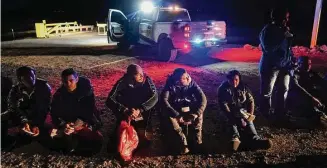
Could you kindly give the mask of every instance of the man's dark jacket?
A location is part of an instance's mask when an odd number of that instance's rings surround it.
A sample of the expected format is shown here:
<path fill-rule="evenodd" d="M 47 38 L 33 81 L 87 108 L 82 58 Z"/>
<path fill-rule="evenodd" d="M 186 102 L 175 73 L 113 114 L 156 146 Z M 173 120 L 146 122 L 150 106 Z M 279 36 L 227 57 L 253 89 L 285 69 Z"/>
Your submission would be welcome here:
<path fill-rule="evenodd" d="M 155 86 L 153 82 L 149 77 L 145 75 L 143 83 L 138 83 L 138 84 L 133 81 L 133 77 L 125 74 L 122 78 L 118 80 L 110 92 L 106 101 L 106 106 L 113 111 L 117 119 L 120 120 L 124 118 L 123 112 L 127 109 L 135 108 L 141 110 L 141 113 L 148 111 L 155 106 L 158 101 L 158 94 Z"/>
<path fill-rule="evenodd" d="M 190 109 L 192 113 L 197 114 L 198 116 L 202 115 L 205 109 L 207 104 L 207 100 L 205 95 L 204 93 L 198 84 L 190 78 L 189 79 L 189 84 L 186 86 L 177 86 L 172 76 L 168 77 L 167 81 L 161 96 L 162 98 L 164 109 L 168 111 L 168 116 L 172 117 L 176 117 L 180 115 L 181 109 L 185 103 L 185 105 L 189 104 L 191 109 Z"/>
<path fill-rule="evenodd" d="M 237 88 L 232 87 L 227 80 L 219 86 L 218 91 L 218 101 L 219 105 L 222 110 L 222 111 L 233 114 L 232 116 L 237 116 L 240 111 L 241 108 L 245 108 L 249 113 L 253 113 L 254 111 L 254 99 L 252 94 L 249 88 L 245 85 L 241 83 L 239 84 Z"/>
<path fill-rule="evenodd" d="M 1 113 L 5 112 L 8 108 L 8 96 L 13 84 L 11 79 L 8 77 L 3 77 L 2 75 L 1 80 Z"/>
<path fill-rule="evenodd" d="M 95 102 L 95 98 L 90 80 L 84 77 L 79 77 L 79 81 L 78 81 L 76 90 L 71 93 L 63 86 L 62 86 L 55 92 L 51 106 L 51 115 L 53 123 L 56 127 L 62 127 L 65 123 L 74 122 L 79 119 L 86 123 L 90 125 L 96 124 L 98 122 L 95 116 L 96 109 Z"/>
<path fill-rule="evenodd" d="M 12 87 L 8 97 L 8 112 L 13 114 L 18 120 L 17 122 L 20 124 L 28 123 L 34 126 L 43 127 L 45 122 L 46 116 L 50 109 L 51 95 L 51 88 L 46 80 L 36 79 L 34 90 L 29 94 L 28 94 L 24 85 L 20 83 Z"/>
<path fill-rule="evenodd" d="M 260 37 L 260 44 L 262 48 L 262 53 L 263 53 L 260 61 L 259 68 L 261 72 L 268 71 L 269 71 L 274 68 L 290 68 L 292 65 L 293 53 L 291 49 L 290 48 L 290 38 L 286 38 L 285 35 L 285 30 L 275 24 L 267 24 L 263 29 L 260 34 L 259 39 Z"/>

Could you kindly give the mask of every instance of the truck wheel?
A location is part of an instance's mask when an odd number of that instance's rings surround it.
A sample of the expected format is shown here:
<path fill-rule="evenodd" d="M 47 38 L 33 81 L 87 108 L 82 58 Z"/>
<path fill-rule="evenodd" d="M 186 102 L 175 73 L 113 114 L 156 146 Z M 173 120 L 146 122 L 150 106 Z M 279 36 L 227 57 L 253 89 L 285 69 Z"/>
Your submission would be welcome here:
<path fill-rule="evenodd" d="M 166 37 L 165 37 L 161 39 L 160 38 L 158 45 L 158 59 L 159 61 L 163 61 L 165 62 L 169 61 L 169 60 L 171 56 L 171 51 L 174 47 L 172 42 L 170 38 Z"/>

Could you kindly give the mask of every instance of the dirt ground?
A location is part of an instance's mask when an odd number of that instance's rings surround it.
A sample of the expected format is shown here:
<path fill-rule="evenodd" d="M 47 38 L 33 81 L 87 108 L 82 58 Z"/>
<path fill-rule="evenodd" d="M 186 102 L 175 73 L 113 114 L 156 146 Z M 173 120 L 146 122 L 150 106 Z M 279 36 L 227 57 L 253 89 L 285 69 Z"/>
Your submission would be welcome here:
<path fill-rule="evenodd" d="M 54 92 L 60 85 L 60 72 L 67 67 L 74 67 L 80 74 L 90 78 L 95 91 L 97 107 L 102 113 L 102 118 L 105 126 L 100 130 L 106 138 L 101 152 L 91 157 L 63 155 L 50 151 L 35 143 L 23 147 L 10 152 L 1 152 L 1 166 L 6 167 L 123 167 L 117 160 L 113 159 L 113 155 L 106 152 L 108 137 L 113 131 L 114 118 L 112 112 L 104 106 L 104 102 L 113 85 L 123 74 L 130 63 L 136 63 L 141 65 L 146 73 L 152 78 L 160 92 L 168 75 L 177 67 L 182 67 L 189 71 L 192 77 L 203 89 L 208 99 L 208 106 L 205 112 L 204 123 L 204 150 L 202 154 L 174 155 L 164 150 L 172 146 L 166 146 L 162 140 L 162 135 L 159 129 L 160 124 L 158 112 L 153 114 L 152 127 L 153 142 L 149 148 L 136 152 L 134 161 L 127 167 L 248 167 L 252 166 L 279 167 L 327 167 L 327 131 L 321 128 L 313 129 L 279 128 L 271 125 L 261 117 L 260 112 L 257 112 L 256 127 L 260 135 L 269 138 L 273 141 L 273 148 L 266 150 L 230 152 L 231 146 L 226 132 L 225 121 L 217 106 L 217 88 L 225 79 L 225 75 L 229 70 L 236 69 L 241 71 L 244 81 L 249 85 L 256 97 L 258 97 L 259 89 L 258 64 L 260 53 L 259 49 L 238 48 L 231 46 L 212 50 L 206 54 L 199 54 L 195 56 L 182 56 L 174 62 L 166 63 L 154 61 L 149 58 L 125 56 L 106 47 L 72 47 L 66 48 L 53 46 L 42 48 L 23 48 L 7 47 L 1 49 L 1 75 L 13 77 L 16 68 L 23 65 L 29 65 L 37 69 L 37 77 L 48 80 Z M 327 53 L 320 53 L 320 55 L 314 54 L 313 59 L 313 68 L 322 74 L 327 74 Z M 304 55 L 300 51 L 297 55 Z"/>

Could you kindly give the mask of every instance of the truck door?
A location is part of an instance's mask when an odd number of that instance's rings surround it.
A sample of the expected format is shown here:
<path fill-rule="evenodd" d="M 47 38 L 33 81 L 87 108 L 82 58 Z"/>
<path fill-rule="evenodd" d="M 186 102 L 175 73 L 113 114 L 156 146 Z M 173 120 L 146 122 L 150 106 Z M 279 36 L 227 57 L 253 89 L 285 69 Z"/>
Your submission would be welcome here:
<path fill-rule="evenodd" d="M 139 28 L 140 35 L 147 39 L 148 40 L 153 41 L 153 25 L 155 18 L 156 20 L 157 9 L 158 8 L 154 9 L 153 10 L 151 13 L 142 13 L 141 16 L 141 22 Z"/>
<path fill-rule="evenodd" d="M 113 9 L 109 9 L 108 16 L 107 25 L 108 29 L 107 34 L 108 39 L 108 43 L 113 42 L 117 42 L 121 41 L 124 37 L 126 33 L 125 31 L 127 31 L 126 28 L 126 24 L 128 24 L 128 22 L 127 18 L 124 14 L 124 13 L 119 10 Z"/>

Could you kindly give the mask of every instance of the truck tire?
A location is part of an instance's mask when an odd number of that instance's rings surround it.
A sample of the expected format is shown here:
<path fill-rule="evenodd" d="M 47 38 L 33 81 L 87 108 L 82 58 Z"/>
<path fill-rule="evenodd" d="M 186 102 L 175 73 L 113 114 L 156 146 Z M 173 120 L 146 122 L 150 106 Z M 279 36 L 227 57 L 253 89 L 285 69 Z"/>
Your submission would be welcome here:
<path fill-rule="evenodd" d="M 160 39 L 158 43 L 158 59 L 159 61 L 163 61 L 165 62 L 169 61 L 169 60 L 171 56 L 171 50 L 175 48 L 174 47 L 171 39 L 167 37 L 163 37 L 165 38 Z"/>

